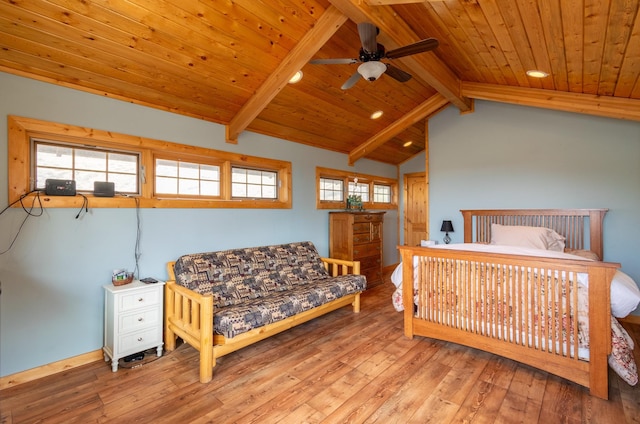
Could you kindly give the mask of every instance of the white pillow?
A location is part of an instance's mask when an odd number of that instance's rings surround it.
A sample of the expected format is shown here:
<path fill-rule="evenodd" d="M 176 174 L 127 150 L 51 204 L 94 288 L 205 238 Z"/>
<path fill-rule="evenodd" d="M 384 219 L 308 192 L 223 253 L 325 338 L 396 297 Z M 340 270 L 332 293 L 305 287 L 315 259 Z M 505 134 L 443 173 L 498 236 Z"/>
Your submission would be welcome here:
<path fill-rule="evenodd" d="M 640 303 L 640 290 L 633 279 L 622 271 L 618 270 L 615 274 L 611 284 L 611 311 L 614 316 L 618 318 L 622 318 L 627 316 L 637 308 Z"/>
<path fill-rule="evenodd" d="M 563 252 L 565 247 L 565 238 L 553 230 L 545 227 L 514 226 L 495 224 L 491 224 L 491 244 L 500 245 L 505 245 L 522 247 Z"/>

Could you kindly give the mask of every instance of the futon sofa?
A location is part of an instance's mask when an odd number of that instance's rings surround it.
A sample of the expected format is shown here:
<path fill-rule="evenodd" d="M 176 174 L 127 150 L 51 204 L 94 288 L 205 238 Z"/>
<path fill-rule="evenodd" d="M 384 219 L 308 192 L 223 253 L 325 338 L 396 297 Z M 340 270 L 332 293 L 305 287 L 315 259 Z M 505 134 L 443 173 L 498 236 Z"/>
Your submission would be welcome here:
<path fill-rule="evenodd" d="M 353 305 L 354 312 L 360 312 L 360 293 L 366 289 L 366 278 L 360 275 L 360 262 L 320 257 L 312 242 L 295 242 L 293 243 L 183 255 L 176 261 L 167 263 L 169 278 L 165 287 L 165 347 L 167 351 L 175 350 L 177 336 L 200 351 L 200 382 L 205 383 L 212 380 L 215 359 L 314 318 L 347 305 Z"/>

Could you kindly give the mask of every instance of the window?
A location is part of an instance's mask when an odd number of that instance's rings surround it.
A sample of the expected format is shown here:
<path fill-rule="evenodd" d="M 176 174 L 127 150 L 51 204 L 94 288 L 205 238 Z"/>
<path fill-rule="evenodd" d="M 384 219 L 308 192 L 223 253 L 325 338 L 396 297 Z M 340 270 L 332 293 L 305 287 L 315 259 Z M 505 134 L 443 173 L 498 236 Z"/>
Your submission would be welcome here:
<path fill-rule="evenodd" d="M 369 202 L 369 184 L 353 181 L 352 183 L 350 180 L 349 185 L 348 195 L 353 195 L 360 196 L 362 202 Z"/>
<path fill-rule="evenodd" d="M 395 209 L 397 205 L 397 180 L 388 178 L 354 173 L 318 167 L 316 171 L 316 208 L 321 209 L 344 209 L 347 196 L 352 195 L 360 196 L 364 209 Z"/>
<path fill-rule="evenodd" d="M 319 191 L 320 201 L 327 201 L 344 202 L 344 182 L 338 179 L 324 178 L 321 177 Z"/>
<path fill-rule="evenodd" d="M 391 203 L 392 199 L 391 194 L 392 196 L 392 189 L 390 185 L 374 184 L 373 191 L 373 196 L 374 202 L 379 203 Z"/>
<path fill-rule="evenodd" d="M 43 190 L 47 178 L 76 180 L 76 191 L 87 195 L 90 207 L 116 207 L 215 208 L 291 208 L 291 162 L 262 158 L 110 132 L 12 116 L 8 120 L 8 139 L 9 157 L 21 160 L 9 160 L 8 167 L 10 204 L 28 192 Z M 74 196 L 46 196 L 46 207 L 81 207 L 84 199 Z M 115 182 L 116 197 L 92 196 L 94 181 Z M 132 203 L 131 197 L 138 199 Z"/>
<path fill-rule="evenodd" d="M 155 193 L 159 195 L 198 196 L 208 196 L 215 197 L 220 196 L 220 166 L 173 160 L 156 158 L 155 167 Z"/>
<path fill-rule="evenodd" d="M 135 153 L 116 152 L 97 148 L 83 148 L 65 144 L 42 140 L 32 139 L 34 156 L 33 179 L 36 183 L 34 188 L 43 190 L 47 179 L 76 180 L 76 190 L 82 192 L 92 192 L 94 188 L 94 181 L 104 181 L 113 182 L 117 193 L 139 194 L 138 176 L 139 162 L 139 155 Z"/>
<path fill-rule="evenodd" d="M 277 194 L 277 173 L 270 171 L 266 171 L 236 167 L 232 167 L 232 198 L 239 198 L 266 199 L 275 199 Z"/>

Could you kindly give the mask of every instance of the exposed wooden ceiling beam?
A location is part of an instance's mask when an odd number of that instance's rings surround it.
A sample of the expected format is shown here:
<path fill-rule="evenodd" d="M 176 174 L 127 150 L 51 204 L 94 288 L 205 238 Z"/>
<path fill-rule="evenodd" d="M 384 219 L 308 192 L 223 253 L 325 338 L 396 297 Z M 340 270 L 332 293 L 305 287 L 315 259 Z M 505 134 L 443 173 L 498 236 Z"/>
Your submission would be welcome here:
<path fill-rule="evenodd" d="M 348 17 L 336 8 L 330 5 L 318 19 L 312 29 L 307 32 L 275 70 L 255 92 L 232 119 L 226 127 L 226 142 L 231 143 L 237 143 L 237 138 L 271 101 L 287 84 L 290 78 L 308 62 L 313 56 L 335 33 L 346 21 Z"/>
<path fill-rule="evenodd" d="M 572 93 L 540 89 L 513 87 L 499 85 L 469 82 L 462 82 L 461 89 L 463 95 L 472 98 L 531 106 L 599 116 L 636 121 L 640 121 L 640 100 L 593 95 L 578 93 Z"/>
<path fill-rule="evenodd" d="M 363 157 L 369 152 L 375 149 L 407 128 L 415 124 L 421 120 L 439 111 L 450 102 L 440 94 L 436 94 L 431 97 L 398 120 L 354 149 L 349 154 L 349 165 L 353 165 L 359 159 Z"/>
<path fill-rule="evenodd" d="M 370 22 L 379 27 L 381 33 L 379 38 L 389 50 L 419 41 L 420 37 L 410 28 L 408 24 L 397 15 L 390 6 L 371 6 L 359 0 L 330 0 L 330 2 L 356 23 L 365 22 Z M 432 87 L 463 112 L 468 112 L 472 110 L 471 101 L 460 94 L 460 81 L 453 71 L 432 52 L 428 52 L 402 58 L 403 64 L 407 65 L 415 77 L 419 78 Z M 392 41 L 395 45 L 390 45 L 387 39 Z"/>

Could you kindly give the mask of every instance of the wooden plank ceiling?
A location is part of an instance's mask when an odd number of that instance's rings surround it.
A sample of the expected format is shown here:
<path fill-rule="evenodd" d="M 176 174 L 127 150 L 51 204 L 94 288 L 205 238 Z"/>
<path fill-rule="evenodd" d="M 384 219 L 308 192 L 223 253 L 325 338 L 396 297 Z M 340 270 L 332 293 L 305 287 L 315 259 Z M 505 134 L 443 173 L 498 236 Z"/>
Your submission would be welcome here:
<path fill-rule="evenodd" d="M 226 126 L 227 141 L 242 143 L 242 132 L 252 131 L 348 154 L 350 164 L 363 157 L 391 164 L 400 164 L 425 148 L 426 120 L 450 104 L 464 113 L 473 113 L 473 99 L 483 99 L 640 121 L 640 35 L 639 0 L 194 0 L 13 0 L 0 2 L 0 70 L 219 123 Z M 393 64 L 414 76 L 403 84 L 384 74 L 375 82 L 360 80 L 349 90 L 339 88 L 357 69 L 358 64 L 332 65 L 308 64 L 312 58 L 357 58 L 361 45 L 356 26 L 360 22 L 371 22 L 381 29 L 377 41 L 389 50 L 431 37 L 439 39 L 438 49 L 393 60 Z M 525 71 L 539 68 L 550 75 L 542 80 L 529 77 Z M 288 79 L 300 68 L 305 77 L 298 84 L 288 84 Z M 385 114 L 373 121 L 369 114 L 380 109 Z"/>

